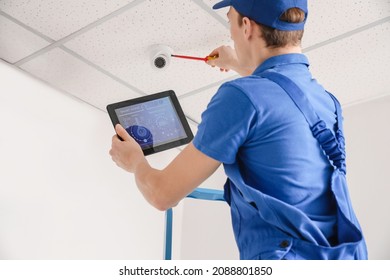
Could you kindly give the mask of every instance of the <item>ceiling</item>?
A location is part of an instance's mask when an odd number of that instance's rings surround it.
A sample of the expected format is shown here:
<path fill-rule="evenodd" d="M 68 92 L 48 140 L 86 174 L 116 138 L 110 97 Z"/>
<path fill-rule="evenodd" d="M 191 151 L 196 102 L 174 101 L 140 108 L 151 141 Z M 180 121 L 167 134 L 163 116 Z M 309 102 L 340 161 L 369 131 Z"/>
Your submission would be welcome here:
<path fill-rule="evenodd" d="M 232 45 L 226 15 L 227 9 L 214 11 L 210 8 L 217 0 L 41 0 L 0 0 L 0 58 L 63 92 L 70 94 L 104 111 L 107 104 L 171 89 L 175 91 L 194 131 L 201 119 L 201 114 L 222 82 L 238 77 L 234 72 L 222 73 L 202 62 L 173 59 L 167 68 L 159 71 L 151 66 L 148 48 L 155 44 L 165 44 L 178 54 L 204 57 L 221 44 Z M 315 77 L 339 98 L 344 107 L 390 94 L 389 66 L 390 62 L 390 0 L 328 0 L 324 1 L 309 1 L 309 15 L 302 47 L 312 64 L 311 69 Z"/>

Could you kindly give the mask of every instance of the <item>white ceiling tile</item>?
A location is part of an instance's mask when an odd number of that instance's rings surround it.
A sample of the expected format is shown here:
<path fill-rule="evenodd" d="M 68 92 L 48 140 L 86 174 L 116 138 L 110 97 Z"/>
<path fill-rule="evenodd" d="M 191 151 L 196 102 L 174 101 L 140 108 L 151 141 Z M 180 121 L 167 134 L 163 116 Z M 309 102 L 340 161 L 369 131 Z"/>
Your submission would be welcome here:
<path fill-rule="evenodd" d="M 0 15 L 0 36 L 1 40 L 0 47 L 0 57 L 8 62 L 13 63 L 48 45 L 50 43 L 45 40 L 41 38 L 6 18 Z"/>
<path fill-rule="evenodd" d="M 228 23 L 227 15 L 228 9 L 229 11 L 228 7 L 215 10 L 212 9 L 212 8 L 216 3 L 221 2 L 218 0 L 203 0 L 203 1 L 206 5 L 210 7 L 211 11 L 212 10 L 221 18 L 227 23 Z"/>
<path fill-rule="evenodd" d="M 109 0 L 84 1 L 76 0 L 36 0 L 32 1 L 28 0 L 0 0 L 0 10 L 8 14 L 36 30 L 55 40 L 58 40 L 76 31 L 85 26 L 133 1 L 134 0 L 117 0 L 113 1 Z"/>
<path fill-rule="evenodd" d="M 47 82 L 58 89 L 69 93 L 89 103 L 94 106 L 104 110 L 108 104 L 141 96 L 133 92 L 130 89 L 114 80 L 62 50 L 57 48 L 28 62 L 21 66 L 22 69 Z"/>
<path fill-rule="evenodd" d="M 161 72 L 152 68 L 147 48 L 154 44 L 164 44 L 169 46 L 178 54 L 198 56 L 205 56 L 213 49 L 222 44 L 232 44 L 228 28 L 219 21 L 219 17 L 226 21 L 227 8 L 212 12 L 211 7 L 219 0 L 196 0 L 192 1 L 172 0 L 160 0 L 112 1 L 100 0 L 88 1 L 68 0 L 37 1 L 17 0 L 0 0 L 0 10 L 7 13 L 40 32 L 57 40 L 84 27 L 99 18 L 130 3 L 139 3 L 133 7 L 80 35 L 67 42 L 66 46 L 78 53 L 73 56 L 62 49 L 55 49 L 41 55 L 28 62 L 21 67 L 58 88 L 68 92 L 104 110 L 106 104 L 139 96 L 130 87 L 133 86 L 146 94 L 173 89 L 181 99 L 185 113 L 198 122 L 211 97 L 217 90 L 217 86 L 201 92 L 202 87 L 220 83 L 229 78 L 235 78 L 235 73 L 221 73 L 201 62 L 172 59 L 169 67 Z M 389 62 L 389 56 L 386 46 L 390 45 L 388 23 L 376 27 L 314 50 L 307 52 L 313 65 L 312 69 L 321 82 L 336 93 L 345 104 L 385 93 L 389 87 L 384 78 Z M 344 1 L 309 1 L 309 20 L 306 31 L 304 45 L 312 45 L 390 16 L 390 0 Z M 15 61 L 47 45 L 47 43 L 7 19 L 0 17 L 0 38 L 7 38 L 0 43 L 0 58 Z M 87 59 L 110 75 L 104 74 L 82 60 Z M 211 8 L 209 12 L 204 10 L 205 5 Z M 118 79 L 128 84 L 130 88 L 121 83 Z M 194 90 L 201 93 L 191 95 Z M 116 76 L 117 81 L 109 76 Z"/>
<path fill-rule="evenodd" d="M 216 86 L 211 88 L 210 88 L 194 95 L 189 96 L 184 98 L 182 98 L 179 100 L 184 112 L 193 119 L 199 123 L 201 122 L 201 115 L 206 108 L 211 99 L 215 94 L 220 86 Z"/>
<path fill-rule="evenodd" d="M 363 1 L 357 0 L 348 1 L 332 0 L 325 1 L 308 1 L 309 7 L 309 14 L 305 29 L 305 34 L 303 38 L 303 47 L 308 47 L 345 33 L 384 18 L 390 16 L 390 0 L 367 0 Z"/>
<path fill-rule="evenodd" d="M 148 94 L 172 88 L 178 96 L 225 78 L 219 73 L 201 61 L 189 61 L 181 59 L 172 58 L 169 66 L 162 70 L 153 69 L 148 48 L 155 44 L 161 44 L 169 46 L 177 54 L 205 57 L 216 47 L 230 42 L 228 31 L 223 25 L 192 1 L 172 0 L 164 0 L 160 1 L 145 1 L 126 12 L 69 41 L 66 46 L 114 75 Z"/>
<path fill-rule="evenodd" d="M 337 96 L 343 105 L 387 94 L 390 94 L 390 83 L 389 74 L 390 54 L 389 50 L 390 40 L 390 22 L 388 22 L 334 43 L 307 53 L 311 64 L 311 69 L 313 76 L 329 90 Z"/>

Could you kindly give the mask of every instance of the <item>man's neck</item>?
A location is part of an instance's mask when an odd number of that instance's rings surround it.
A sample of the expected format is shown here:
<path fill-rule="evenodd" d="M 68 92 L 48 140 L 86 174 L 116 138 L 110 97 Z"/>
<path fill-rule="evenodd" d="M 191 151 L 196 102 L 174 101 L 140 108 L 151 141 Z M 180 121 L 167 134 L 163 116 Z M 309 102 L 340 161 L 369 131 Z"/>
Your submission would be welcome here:
<path fill-rule="evenodd" d="M 272 57 L 285 54 L 302 53 L 302 50 L 300 46 L 285 46 L 287 47 L 275 48 L 264 48 L 260 51 L 258 51 L 257 59 L 256 60 L 257 64 L 256 68 L 260 65 L 266 60 Z"/>
<path fill-rule="evenodd" d="M 280 55 L 287 54 L 298 53 L 302 53 L 302 50 L 300 46 L 289 46 L 277 48 L 270 48 L 266 47 L 262 44 L 260 45 L 254 45 L 251 51 L 250 50 L 251 54 L 250 63 L 245 68 L 249 69 L 248 70 L 248 74 L 254 73 L 253 72 L 256 68 L 269 58 Z"/>
<path fill-rule="evenodd" d="M 272 49 L 267 49 L 269 54 L 269 57 L 279 55 L 285 54 L 298 53 L 302 53 L 302 50 L 300 46 L 289 46 L 285 47 Z"/>

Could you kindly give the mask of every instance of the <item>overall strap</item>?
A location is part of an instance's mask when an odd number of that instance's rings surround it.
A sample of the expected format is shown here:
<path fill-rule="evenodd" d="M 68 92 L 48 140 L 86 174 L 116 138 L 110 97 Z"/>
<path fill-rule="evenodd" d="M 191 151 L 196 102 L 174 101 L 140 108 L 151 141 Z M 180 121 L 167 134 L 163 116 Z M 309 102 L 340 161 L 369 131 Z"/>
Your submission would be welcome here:
<path fill-rule="evenodd" d="M 336 108 L 336 123 L 335 128 L 336 132 L 335 134 L 338 141 L 340 147 L 344 153 L 344 159 L 345 157 L 345 139 L 343 133 L 343 122 L 342 111 L 341 106 L 339 102 L 334 95 L 327 91 L 326 91 L 330 96 L 333 100 Z M 344 169 L 345 169 L 345 165 L 344 164 Z M 344 170 L 344 174 L 345 172 L 346 170 Z"/>
<path fill-rule="evenodd" d="M 316 138 L 333 166 L 341 171 L 341 172 L 346 173 L 345 157 L 345 143 L 342 131 L 342 124 L 341 107 L 338 101 L 332 94 L 328 93 L 334 102 L 336 109 L 336 130 L 334 135 L 329 128 L 326 127 L 326 123 L 322 120 L 320 118 L 303 92 L 291 79 L 279 73 L 269 71 L 261 74 L 261 76 L 274 82 L 280 86 L 289 96 L 304 116 L 309 125 L 314 137 Z"/>

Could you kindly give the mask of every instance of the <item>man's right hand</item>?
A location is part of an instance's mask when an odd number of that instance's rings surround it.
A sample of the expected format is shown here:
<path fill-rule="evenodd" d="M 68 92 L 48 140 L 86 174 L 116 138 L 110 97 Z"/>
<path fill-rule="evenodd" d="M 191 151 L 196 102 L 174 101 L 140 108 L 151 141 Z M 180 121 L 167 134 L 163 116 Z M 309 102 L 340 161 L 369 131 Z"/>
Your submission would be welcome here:
<path fill-rule="evenodd" d="M 235 49 L 229 46 L 220 46 L 212 51 L 208 56 L 212 57 L 216 56 L 218 58 L 208 60 L 205 62 L 209 65 L 213 67 L 219 67 L 221 72 L 229 72 L 227 71 L 232 70 L 243 76 L 247 76 L 252 74 L 255 69 L 251 69 L 244 67 L 239 63 L 237 55 Z"/>
<path fill-rule="evenodd" d="M 212 57 L 216 56 L 218 58 L 208 60 L 206 63 L 211 66 L 214 67 L 216 66 L 220 68 L 220 71 L 225 72 L 229 71 L 230 69 L 234 70 L 234 65 L 238 65 L 238 61 L 236 53 L 234 49 L 229 46 L 220 46 L 212 51 L 208 56 Z"/>

